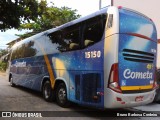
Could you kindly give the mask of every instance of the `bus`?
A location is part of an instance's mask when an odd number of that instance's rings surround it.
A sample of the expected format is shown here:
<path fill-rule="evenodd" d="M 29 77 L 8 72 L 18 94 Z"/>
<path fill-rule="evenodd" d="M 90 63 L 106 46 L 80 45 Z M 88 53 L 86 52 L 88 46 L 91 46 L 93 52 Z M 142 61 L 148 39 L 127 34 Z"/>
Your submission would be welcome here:
<path fill-rule="evenodd" d="M 155 81 L 155 77 L 157 46 L 157 34 L 155 26 L 151 19 L 140 13 L 120 6 L 118 7 L 111 6 L 102 9 L 90 15 L 77 19 L 55 28 L 40 33 L 16 43 L 11 49 L 11 53 L 8 78 L 11 86 L 19 85 L 34 90 L 41 91 L 45 100 L 48 101 L 56 100 L 58 104 L 63 107 L 68 107 L 70 102 L 73 102 L 81 105 L 104 109 L 107 108 L 119 108 L 130 107 L 147 104 L 152 102 L 154 98 L 157 85 Z"/>
<path fill-rule="evenodd" d="M 159 87 L 160 85 L 160 39 L 158 39 L 157 52 L 157 64 L 156 77 L 156 81 Z M 160 86 L 156 91 L 156 96 L 155 94 L 154 102 L 159 102 L 160 100 Z"/>

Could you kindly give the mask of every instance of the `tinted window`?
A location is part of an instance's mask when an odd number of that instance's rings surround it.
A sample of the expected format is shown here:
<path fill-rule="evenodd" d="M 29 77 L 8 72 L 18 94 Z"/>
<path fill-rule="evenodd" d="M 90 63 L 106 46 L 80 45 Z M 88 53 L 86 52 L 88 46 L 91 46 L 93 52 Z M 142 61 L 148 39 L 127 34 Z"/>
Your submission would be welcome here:
<path fill-rule="evenodd" d="M 93 18 L 83 21 L 82 22 L 65 28 L 54 32 L 49 34 L 48 35 L 49 40 L 51 40 L 53 44 L 53 47 L 57 49 L 53 51 L 51 52 L 53 53 L 57 50 L 61 52 L 71 51 L 74 50 L 78 50 L 82 48 L 87 47 L 96 43 L 100 41 L 102 37 L 104 31 L 106 20 L 106 15 L 100 15 Z"/>
<path fill-rule="evenodd" d="M 24 57 L 31 57 L 35 55 L 36 54 L 36 50 L 37 49 L 33 48 L 34 44 L 34 41 L 31 41 L 25 44 L 23 49 L 25 49 L 24 52 Z"/>
<path fill-rule="evenodd" d="M 76 50 L 80 49 L 80 27 L 76 25 L 74 26 L 72 26 L 63 30 L 64 34 L 63 33 L 64 38 L 63 36 L 63 42 L 64 40 L 66 50 Z"/>
<path fill-rule="evenodd" d="M 87 47 L 96 43 L 100 41 L 102 37 L 104 31 L 106 20 L 106 15 L 100 15 L 102 16 L 98 16 L 90 19 L 86 21 L 84 31 L 83 35 L 84 33 L 84 40 L 83 38 L 84 42 L 84 46 Z"/>
<path fill-rule="evenodd" d="M 33 48 L 34 44 L 34 42 L 32 41 L 27 42 L 29 43 L 25 43 L 21 45 L 15 49 L 13 50 L 11 60 L 22 58 L 30 57 L 35 55 L 36 53 L 36 49 Z"/>
<path fill-rule="evenodd" d="M 55 44 L 57 44 L 53 46 L 56 47 L 56 49 L 62 52 L 70 51 L 72 50 L 76 50 L 80 49 L 80 29 L 79 25 L 73 25 L 75 26 L 71 26 L 66 28 L 52 33 L 48 35 L 48 36 L 54 45 Z"/>

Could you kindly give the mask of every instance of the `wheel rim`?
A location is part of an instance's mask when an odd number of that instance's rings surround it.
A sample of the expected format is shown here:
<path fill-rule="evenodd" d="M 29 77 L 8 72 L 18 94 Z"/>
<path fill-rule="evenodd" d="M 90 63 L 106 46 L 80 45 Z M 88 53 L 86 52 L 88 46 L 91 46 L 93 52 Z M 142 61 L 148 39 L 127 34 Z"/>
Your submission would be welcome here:
<path fill-rule="evenodd" d="M 44 94 L 46 99 L 49 98 L 49 97 L 51 93 L 50 86 L 48 85 L 47 84 L 44 88 Z"/>
<path fill-rule="evenodd" d="M 58 93 L 58 97 L 60 102 L 63 103 L 66 99 L 66 92 L 64 88 L 61 88 Z"/>

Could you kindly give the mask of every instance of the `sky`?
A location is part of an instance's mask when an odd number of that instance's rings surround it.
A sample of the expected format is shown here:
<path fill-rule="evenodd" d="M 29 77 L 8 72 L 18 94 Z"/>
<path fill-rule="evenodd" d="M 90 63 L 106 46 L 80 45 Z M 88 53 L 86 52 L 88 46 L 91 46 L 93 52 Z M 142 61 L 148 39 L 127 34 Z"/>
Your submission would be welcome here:
<path fill-rule="evenodd" d="M 117 6 L 125 6 L 131 8 L 132 8 L 141 12 L 143 12 L 152 19 L 156 22 L 157 29 L 159 29 L 160 31 L 160 24 L 158 24 L 160 16 L 159 10 L 160 0 L 125 0 L 114 0 L 114 4 Z M 77 9 L 78 11 L 77 13 L 83 16 L 85 16 L 98 10 L 99 10 L 99 0 L 46 0 L 49 2 L 47 3 L 52 2 L 58 7 L 66 6 L 73 9 Z M 15 34 L 22 34 L 26 32 L 27 31 L 19 31 L 12 29 L 13 30 L 8 30 L 5 32 L 0 32 L 0 48 L 6 48 L 6 46 L 5 44 L 9 42 L 18 38 Z M 110 4 L 110 0 L 102 0 L 102 7 L 106 6 Z M 160 33 L 158 34 L 160 35 Z M 160 36 L 158 37 L 160 38 Z"/>
<path fill-rule="evenodd" d="M 15 29 L 10 29 L 12 30 L 8 30 L 4 32 L 0 32 L 0 49 L 4 49 L 8 46 L 6 44 L 12 41 L 13 40 L 17 39 L 19 37 L 14 35 L 17 34 L 22 34 L 28 32 L 28 30 L 25 30 L 19 31 Z"/>

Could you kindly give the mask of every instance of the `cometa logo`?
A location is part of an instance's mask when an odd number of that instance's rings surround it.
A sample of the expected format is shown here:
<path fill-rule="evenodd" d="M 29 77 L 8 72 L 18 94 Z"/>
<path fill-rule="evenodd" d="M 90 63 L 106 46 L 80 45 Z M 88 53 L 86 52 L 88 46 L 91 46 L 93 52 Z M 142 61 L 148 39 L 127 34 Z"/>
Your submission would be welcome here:
<path fill-rule="evenodd" d="M 134 72 L 129 69 L 126 69 L 123 74 L 124 78 L 127 79 L 152 79 L 153 75 L 153 73 L 149 72 L 150 71 L 144 72 Z"/>

